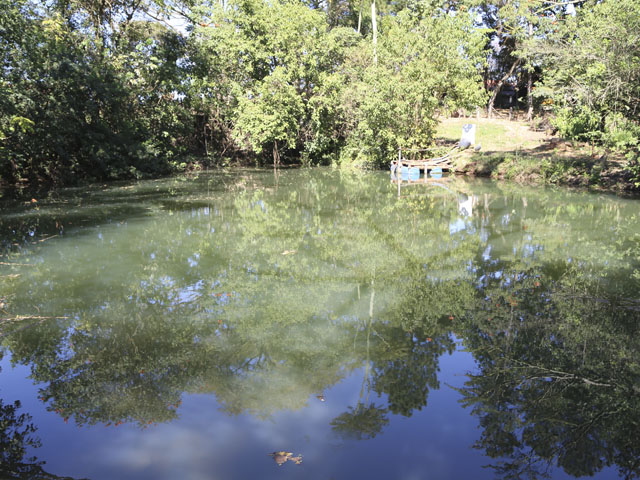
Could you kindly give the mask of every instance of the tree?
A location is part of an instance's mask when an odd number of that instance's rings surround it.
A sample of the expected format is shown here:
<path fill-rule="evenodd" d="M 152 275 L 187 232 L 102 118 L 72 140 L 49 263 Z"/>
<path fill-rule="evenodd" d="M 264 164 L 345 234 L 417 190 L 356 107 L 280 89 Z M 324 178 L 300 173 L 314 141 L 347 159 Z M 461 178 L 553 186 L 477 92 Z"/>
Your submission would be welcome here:
<path fill-rule="evenodd" d="M 81 30 L 74 30 L 73 24 L 59 14 L 48 15 L 24 2 L 20 2 L 8 9 L 7 30 L 11 32 L 3 43 L 3 87 L 0 99 L 0 129 L 4 138 L 1 154 L 0 175 L 10 186 L 21 182 L 38 183 L 72 183 L 85 178 L 97 179 L 131 177 L 169 172 L 175 165 L 173 156 L 186 149 L 177 143 L 187 134 L 184 128 L 189 122 L 182 104 L 174 95 L 178 84 L 182 81 L 177 63 L 182 47 L 181 37 L 155 24 L 138 21 L 130 23 L 125 36 L 121 37 L 120 51 L 113 50 L 109 58 L 88 44 Z"/>
<path fill-rule="evenodd" d="M 341 155 L 343 162 L 381 167 L 396 156 L 398 147 L 427 146 L 433 140 L 436 113 L 464 107 L 473 108 L 483 99 L 477 66 L 484 39 L 480 33 L 471 30 L 470 16 L 462 15 L 452 16 L 436 11 L 432 17 L 416 18 L 407 10 L 395 16 L 385 18 L 375 51 L 368 45 L 357 45 L 350 54 L 344 71 L 347 87 L 343 92 L 347 141 Z"/>
<path fill-rule="evenodd" d="M 540 52 L 547 60 L 544 85 L 539 94 L 551 99 L 556 107 L 558 116 L 557 125 L 563 135 L 584 140 L 603 140 L 611 145 L 624 148 L 638 143 L 635 138 L 638 128 L 636 120 L 640 105 L 640 100 L 638 60 L 640 56 L 637 39 L 637 32 L 640 25 L 640 11 L 638 3 L 629 0 L 615 1 L 589 2 L 578 10 L 576 15 L 565 18 L 557 32 L 540 45 Z"/>
<path fill-rule="evenodd" d="M 41 466 L 45 463 L 40 461 L 35 457 L 27 457 L 27 450 L 41 447 L 41 442 L 35 435 L 37 428 L 31 421 L 32 417 L 27 413 L 19 413 L 21 402 L 5 403 L 0 399 L 0 475 L 7 480 L 24 480 L 28 479 L 39 480 L 74 480 L 69 477 L 60 477 L 46 472 Z"/>
<path fill-rule="evenodd" d="M 245 1 L 232 8 L 217 6 L 199 11 L 204 27 L 197 27 L 191 40 L 194 53 L 192 71 L 197 82 L 190 95 L 203 99 L 198 102 L 209 124 L 217 125 L 228 146 L 235 142 L 237 149 L 257 155 L 260 160 L 265 149 L 273 163 L 278 164 L 282 154 L 302 155 L 306 161 L 320 161 L 335 148 L 336 139 L 333 135 L 337 97 L 332 91 L 338 86 L 333 76 L 344 55 L 343 46 L 355 41 L 355 35 L 345 29 L 337 28 L 328 33 L 323 14 L 296 2 L 284 1 L 269 3 L 258 1 Z"/>

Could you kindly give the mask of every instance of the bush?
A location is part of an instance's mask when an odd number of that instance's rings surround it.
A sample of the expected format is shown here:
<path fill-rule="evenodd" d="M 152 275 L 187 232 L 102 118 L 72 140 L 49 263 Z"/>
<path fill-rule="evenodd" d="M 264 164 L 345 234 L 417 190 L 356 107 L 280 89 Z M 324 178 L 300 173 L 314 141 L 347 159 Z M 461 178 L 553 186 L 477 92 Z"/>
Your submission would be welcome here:
<path fill-rule="evenodd" d="M 619 113 L 608 114 L 605 120 L 605 129 L 603 133 L 603 142 L 608 146 L 617 150 L 623 150 L 638 145 L 640 141 L 640 125 L 623 116 Z"/>
<path fill-rule="evenodd" d="M 577 106 L 572 108 L 562 108 L 556 111 L 556 116 L 552 123 L 553 126 L 557 128 L 561 137 L 574 140 L 591 141 L 601 138 L 601 126 L 600 117 L 597 112 L 592 110 L 585 106 Z"/>
<path fill-rule="evenodd" d="M 640 151 L 636 150 L 637 151 L 631 151 L 626 155 L 627 162 L 624 168 L 628 176 L 630 181 L 636 189 L 640 189 Z"/>

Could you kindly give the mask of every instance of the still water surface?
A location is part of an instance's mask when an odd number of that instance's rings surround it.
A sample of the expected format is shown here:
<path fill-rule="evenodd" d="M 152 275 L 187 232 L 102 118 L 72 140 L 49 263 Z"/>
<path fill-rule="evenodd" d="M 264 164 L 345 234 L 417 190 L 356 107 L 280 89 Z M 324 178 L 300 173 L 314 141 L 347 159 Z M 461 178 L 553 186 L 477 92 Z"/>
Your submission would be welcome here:
<path fill-rule="evenodd" d="M 244 171 L 207 173 L 196 176 L 64 192 L 36 201 L 2 205 L 0 212 L 0 478 L 79 479 L 446 479 L 521 478 L 636 478 L 640 471 L 640 202 L 611 196 L 451 178 L 399 189 L 384 173 L 349 174 L 321 169 L 280 172 Z"/>

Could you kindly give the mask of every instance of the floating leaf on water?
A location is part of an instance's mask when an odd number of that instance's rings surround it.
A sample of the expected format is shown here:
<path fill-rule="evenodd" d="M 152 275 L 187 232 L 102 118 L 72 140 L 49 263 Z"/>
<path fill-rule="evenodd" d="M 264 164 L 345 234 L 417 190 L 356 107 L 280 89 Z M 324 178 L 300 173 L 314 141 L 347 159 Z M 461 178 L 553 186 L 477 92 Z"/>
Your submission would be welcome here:
<path fill-rule="evenodd" d="M 267 454 L 272 457 L 276 463 L 280 466 L 284 465 L 288 460 L 292 461 L 298 465 L 302 463 L 302 455 L 300 454 L 294 457 L 292 452 L 281 451 L 278 451 Z"/>

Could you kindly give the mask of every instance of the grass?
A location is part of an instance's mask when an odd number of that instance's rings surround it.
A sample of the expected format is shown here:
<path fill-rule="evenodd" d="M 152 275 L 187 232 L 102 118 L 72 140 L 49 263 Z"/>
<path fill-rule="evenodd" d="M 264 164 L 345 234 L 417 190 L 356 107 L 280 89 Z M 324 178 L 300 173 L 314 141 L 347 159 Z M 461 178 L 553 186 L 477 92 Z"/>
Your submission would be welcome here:
<path fill-rule="evenodd" d="M 499 119 L 452 118 L 454 119 L 443 119 L 437 128 L 436 136 L 439 140 L 449 142 L 456 142 L 460 140 L 463 124 L 472 123 L 476 125 L 476 142 L 481 143 L 483 151 L 494 152 L 511 151 L 536 148 L 543 144 L 546 138 L 545 133 L 532 131 L 526 123 Z"/>
<path fill-rule="evenodd" d="M 620 155 L 602 148 L 595 148 L 589 144 L 562 140 L 545 133 L 531 130 L 526 122 L 502 119 L 472 118 L 449 118 L 441 120 L 436 135 L 438 144 L 455 144 L 460 140 L 463 124 L 472 123 L 476 125 L 476 144 L 480 143 L 482 148 L 479 153 L 467 152 L 457 160 L 456 172 L 474 176 L 488 176 L 499 179 L 505 179 L 529 183 L 546 183 L 592 187 L 609 190 L 633 190 L 635 186 L 623 169 L 627 162 Z"/>

